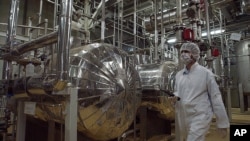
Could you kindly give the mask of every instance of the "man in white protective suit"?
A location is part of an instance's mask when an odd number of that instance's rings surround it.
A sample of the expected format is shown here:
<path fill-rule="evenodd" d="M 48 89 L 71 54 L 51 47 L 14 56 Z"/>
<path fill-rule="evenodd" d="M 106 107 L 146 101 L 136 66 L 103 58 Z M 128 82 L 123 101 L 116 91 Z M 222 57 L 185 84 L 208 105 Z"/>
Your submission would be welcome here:
<path fill-rule="evenodd" d="M 204 141 L 206 133 L 208 132 L 213 115 L 215 115 L 216 119 L 216 124 L 218 129 L 218 133 L 223 137 L 226 137 L 229 126 L 229 122 L 227 114 L 224 106 L 219 88 L 215 80 L 214 75 L 211 71 L 204 67 L 198 64 L 200 54 L 200 50 L 198 46 L 194 43 L 184 43 L 181 47 L 180 51 L 181 53 L 181 60 L 186 66 L 176 74 L 175 91 L 175 96 L 180 97 L 180 101 L 176 102 L 176 121 L 179 127 L 179 133 L 175 136 L 179 136 L 181 141 Z"/>

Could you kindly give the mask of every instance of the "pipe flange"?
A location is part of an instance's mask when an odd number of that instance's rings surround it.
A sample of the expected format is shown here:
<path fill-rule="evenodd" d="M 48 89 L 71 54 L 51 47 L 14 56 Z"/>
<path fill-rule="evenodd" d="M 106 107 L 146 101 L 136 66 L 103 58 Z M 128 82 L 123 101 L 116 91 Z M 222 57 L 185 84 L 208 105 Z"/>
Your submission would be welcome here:
<path fill-rule="evenodd" d="M 190 23 L 193 24 L 193 23 L 197 23 L 197 24 L 201 21 L 197 18 L 192 18 L 194 19 L 191 19 Z"/>
<path fill-rule="evenodd" d="M 38 60 L 34 58 L 32 59 L 26 58 L 22 58 L 24 59 L 20 59 L 16 61 L 18 64 L 25 66 L 28 64 L 30 64 L 30 63 L 36 66 L 39 65 L 41 65 L 41 61 Z"/>
<path fill-rule="evenodd" d="M 185 25 L 183 24 L 177 25 L 179 24 L 175 25 L 174 24 L 173 29 L 176 31 L 185 29 Z"/>
<path fill-rule="evenodd" d="M 209 56 L 205 58 L 205 61 L 210 62 L 211 62 L 215 59 L 213 58 L 215 57 Z"/>
<path fill-rule="evenodd" d="M 200 26 L 201 26 L 205 25 L 205 21 L 203 20 L 199 20 L 198 22 L 197 20 L 197 25 Z"/>

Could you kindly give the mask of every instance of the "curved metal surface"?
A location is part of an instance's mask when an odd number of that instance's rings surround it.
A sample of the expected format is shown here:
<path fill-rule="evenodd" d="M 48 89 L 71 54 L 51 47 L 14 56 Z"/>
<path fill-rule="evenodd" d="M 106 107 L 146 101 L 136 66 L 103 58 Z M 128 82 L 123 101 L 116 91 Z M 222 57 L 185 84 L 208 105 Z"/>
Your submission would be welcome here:
<path fill-rule="evenodd" d="M 148 55 L 136 54 L 135 56 L 136 60 L 135 58 L 136 62 L 134 63 L 137 65 L 146 64 L 150 64 L 150 56 Z"/>
<path fill-rule="evenodd" d="M 145 90 L 157 90 L 159 89 L 173 91 L 174 76 L 175 76 L 177 64 L 171 61 L 167 61 L 161 64 L 154 64 L 140 65 L 138 66 L 138 70 L 141 81 L 142 89 Z"/>
<path fill-rule="evenodd" d="M 236 46 L 237 64 L 237 68 L 239 83 L 242 83 L 243 88 L 243 92 L 245 92 L 249 93 L 250 91 L 250 73 L 247 73 L 248 70 L 250 70 L 250 59 L 249 57 L 250 53 L 249 48 L 250 50 L 250 41 L 248 40 L 243 41 L 239 42 Z"/>
<path fill-rule="evenodd" d="M 70 50 L 70 64 L 69 73 L 70 83 L 75 87 L 79 87 L 78 95 L 79 99 L 78 112 L 78 130 L 90 137 L 97 140 L 107 140 L 115 138 L 121 135 L 130 125 L 134 119 L 137 109 L 140 104 L 141 97 L 140 82 L 138 73 L 129 61 L 128 55 L 123 51 L 108 44 L 102 44 L 97 43 L 91 44 Z M 56 96 L 50 95 L 53 90 L 53 85 L 55 82 L 55 77 L 52 75 L 48 77 L 36 76 L 30 78 L 27 82 L 27 92 L 31 98 L 38 102 L 38 107 L 35 115 L 41 119 L 53 119 L 59 122 L 63 122 L 64 118 L 63 112 L 65 109 L 65 97 Z"/>
<path fill-rule="evenodd" d="M 160 90 L 164 90 L 168 92 L 168 93 L 172 93 L 174 89 L 174 85 L 175 75 L 177 71 L 177 64 L 171 61 L 167 61 L 161 64 L 154 64 L 142 65 L 138 66 L 138 69 L 140 77 L 142 88 L 142 105 L 145 106 L 149 107 L 154 110 L 159 111 L 162 117 L 170 120 L 174 120 L 174 108 L 168 98 L 170 96 L 166 93 L 164 93 Z"/>

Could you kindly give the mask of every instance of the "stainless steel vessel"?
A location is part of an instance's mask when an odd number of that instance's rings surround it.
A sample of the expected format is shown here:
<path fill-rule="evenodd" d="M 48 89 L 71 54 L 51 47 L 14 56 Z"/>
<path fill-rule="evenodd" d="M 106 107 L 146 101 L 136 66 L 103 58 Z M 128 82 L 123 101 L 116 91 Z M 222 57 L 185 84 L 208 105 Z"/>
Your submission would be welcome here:
<path fill-rule="evenodd" d="M 238 76 L 238 83 L 242 83 L 243 88 L 243 92 L 246 93 L 250 93 L 250 73 L 248 72 L 250 69 L 250 56 L 249 58 L 250 52 L 250 42 L 249 40 L 245 40 L 238 43 L 235 48 L 236 48 L 237 68 Z"/>
<path fill-rule="evenodd" d="M 98 140 L 109 140 L 120 136 L 130 125 L 134 119 L 136 112 L 136 110 L 140 104 L 141 96 L 139 75 L 130 61 L 127 53 L 120 49 L 107 44 L 94 43 L 70 50 L 70 54 L 69 83 L 74 87 L 78 87 L 78 130 L 81 131 L 91 138 Z M 37 102 L 36 117 L 44 120 L 53 119 L 59 122 L 64 122 L 65 101 L 68 97 L 61 95 L 54 95 L 53 86 L 56 80 L 56 75 L 47 75 L 43 76 L 36 76 L 30 77 L 27 81 L 27 88 L 18 88 L 26 91 L 32 101 Z M 25 86 L 20 85 L 16 85 L 16 88 Z"/>

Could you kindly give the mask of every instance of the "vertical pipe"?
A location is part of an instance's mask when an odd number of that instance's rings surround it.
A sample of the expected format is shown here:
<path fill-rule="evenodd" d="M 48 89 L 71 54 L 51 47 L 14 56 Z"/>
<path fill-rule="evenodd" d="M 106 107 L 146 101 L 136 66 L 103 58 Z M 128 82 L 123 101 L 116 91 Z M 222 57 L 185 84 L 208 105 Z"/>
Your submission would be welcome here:
<path fill-rule="evenodd" d="M 40 3 L 38 16 L 39 16 L 38 20 L 38 24 L 40 24 L 41 23 L 42 15 L 43 4 L 43 0 L 40 0 Z M 38 36 L 40 36 L 40 29 L 38 29 Z"/>
<path fill-rule="evenodd" d="M 10 14 L 8 21 L 7 33 L 6 44 L 8 44 L 10 47 L 10 49 L 13 49 L 13 42 L 15 38 L 16 34 L 16 30 L 18 18 L 19 8 L 19 0 L 12 0 L 11 2 L 9 14 Z M 4 61 L 3 64 L 3 69 L 2 78 L 3 80 L 7 80 L 11 79 L 12 69 L 12 65 L 11 61 Z"/>
<path fill-rule="evenodd" d="M 209 9 L 209 4 L 207 0 L 204 1 L 205 5 L 205 13 L 206 23 L 207 37 L 210 47 L 211 45 L 211 38 L 210 29 L 209 16 L 208 7 Z"/>
<path fill-rule="evenodd" d="M 134 21 L 133 26 L 134 41 L 134 46 L 133 50 L 135 56 L 136 53 L 137 41 L 136 34 L 137 36 L 137 0 L 134 0 L 134 6 L 133 21 Z M 133 135 L 133 139 L 136 140 L 136 117 L 134 117 L 134 121 L 133 124 L 134 128 Z M 133 111 L 135 115 L 136 113 L 136 107 L 134 102 L 133 105 L 134 103 L 133 107 L 134 105 L 134 109 Z M 134 63 L 133 64 L 134 66 Z"/>
<path fill-rule="evenodd" d="M 205 16 L 206 22 L 207 36 L 209 44 L 209 48 L 210 47 L 211 47 L 212 43 L 211 42 L 210 27 L 209 16 L 208 7 L 209 9 L 209 4 L 207 0 L 205 2 L 204 0 L 205 8 Z M 207 64 L 208 64 L 208 68 L 211 69 L 213 69 L 213 66 L 212 59 L 213 61 L 211 53 L 211 48 L 208 49 L 207 54 L 207 58 L 209 58 Z"/>
<path fill-rule="evenodd" d="M 177 6 L 176 11 L 176 25 L 178 26 L 182 25 L 182 0 L 176 0 L 176 8 Z M 177 38 L 176 42 L 178 43 L 182 42 L 182 30 L 181 29 L 177 29 L 176 34 L 176 40 Z"/>
<path fill-rule="evenodd" d="M 91 15 L 90 14 L 90 1 L 89 0 L 85 0 L 84 10 L 84 14 L 87 15 L 87 16 L 84 17 L 84 20 L 86 24 L 84 24 L 84 29 L 86 33 L 85 36 L 86 34 L 85 42 L 86 44 L 90 42 L 90 38 L 89 25 L 89 21 L 88 17 L 86 17 Z"/>
<path fill-rule="evenodd" d="M 77 102 L 78 96 L 78 89 L 76 88 L 70 88 L 69 98 L 66 102 L 66 108 L 65 106 L 66 111 L 65 122 L 65 141 L 77 141 L 77 116 L 78 100 Z"/>
<path fill-rule="evenodd" d="M 8 21 L 7 39 L 6 40 L 7 44 L 10 44 L 11 49 L 13 48 L 12 43 L 14 42 L 12 42 L 15 38 L 16 34 L 16 30 L 18 17 L 19 9 L 19 0 L 12 0 L 11 4 L 10 15 Z"/>
<path fill-rule="evenodd" d="M 120 32 L 121 30 L 120 34 L 120 38 L 119 47 L 122 48 L 123 38 L 123 0 L 121 0 L 120 3 L 120 13 L 119 18 L 120 16 L 121 23 L 120 28 L 121 26 Z"/>
<path fill-rule="evenodd" d="M 117 7 L 118 7 L 117 18 L 117 31 L 118 45 L 119 49 L 120 47 L 120 31 L 121 33 L 120 28 L 120 20 L 119 16 L 121 11 L 120 10 L 120 5 L 118 2 Z"/>
<path fill-rule="evenodd" d="M 116 17 L 116 6 L 113 7 L 115 7 L 114 10 L 114 18 L 113 16 L 114 20 L 114 24 L 113 27 L 114 25 L 113 32 L 113 46 L 115 46 L 116 38 L 116 19 L 115 21 Z"/>
<path fill-rule="evenodd" d="M 27 9 L 28 5 L 28 0 L 24 0 L 23 14 L 23 15 L 22 19 L 26 19 L 24 20 L 23 20 L 22 24 L 24 25 L 28 24 L 26 22 L 28 7 Z M 22 34 L 25 35 L 27 34 L 24 32 L 26 32 L 26 28 L 22 28 Z"/>
<path fill-rule="evenodd" d="M 155 37 L 154 35 L 155 39 L 154 37 L 155 41 L 154 56 L 154 62 L 157 63 L 158 61 L 158 31 L 157 27 L 158 29 L 157 15 L 158 11 L 158 7 L 157 0 L 154 0 L 155 7 L 153 8 L 155 8 L 154 11 L 155 9 L 154 13 L 154 17 L 155 31 Z"/>
<path fill-rule="evenodd" d="M 164 59 L 164 51 L 165 39 L 164 41 L 165 32 L 163 24 L 163 0 L 161 0 L 161 60 L 163 63 Z"/>
<path fill-rule="evenodd" d="M 25 141 L 26 121 L 26 114 L 24 112 L 24 105 L 25 105 L 23 100 L 20 100 L 19 102 L 18 100 L 17 113 L 18 111 L 17 116 L 17 122 L 16 137 L 16 141 Z"/>
<path fill-rule="evenodd" d="M 142 22 L 142 26 L 143 30 L 142 29 L 143 33 L 143 38 L 144 36 L 143 43 L 143 49 L 145 49 L 146 45 L 146 34 L 145 36 L 146 31 L 145 20 L 145 16 L 144 14 Z"/>
<path fill-rule="evenodd" d="M 105 33 L 105 0 L 102 0 L 102 13 L 101 26 L 101 42 L 104 43 Z"/>
<path fill-rule="evenodd" d="M 68 79 L 69 58 L 70 37 L 71 35 L 71 22 L 72 8 L 73 0 L 62 0 L 61 5 L 61 9 L 60 22 L 59 29 L 58 44 L 57 63 L 57 76 L 60 81 L 67 81 Z"/>
<path fill-rule="evenodd" d="M 182 0 L 176 0 L 176 24 L 177 26 L 181 26 L 182 24 Z M 175 119 L 175 135 L 177 135 L 175 140 L 177 141 L 181 141 L 181 136 L 179 136 L 179 134 L 180 128 L 179 130 L 179 125 L 176 118 Z M 182 31 L 181 29 L 177 29 L 176 34 L 176 41 L 177 43 L 181 43 L 182 41 Z M 184 64 L 180 63 L 180 46 L 178 45 L 176 45 L 177 52 L 178 56 L 178 70 L 179 70 L 183 67 L 182 65 Z M 177 117 L 177 115 L 175 112 L 175 117 Z"/>
<path fill-rule="evenodd" d="M 28 17 L 28 26 L 31 27 L 27 29 L 28 31 L 28 36 L 30 41 L 30 34 L 32 34 L 30 30 L 33 28 L 31 28 L 32 26 L 32 18 L 30 17 Z"/>
<path fill-rule="evenodd" d="M 55 31 L 55 27 L 57 26 L 57 16 L 58 4 L 58 0 L 55 0 L 54 7 L 54 16 L 53 27 Z"/>
<path fill-rule="evenodd" d="M 44 35 L 47 35 L 48 25 L 48 19 L 45 19 L 44 22 L 45 22 L 44 27 Z M 48 48 L 43 48 L 43 54 L 45 54 L 47 49 Z M 45 67 L 44 66 L 44 68 L 45 68 Z"/>
<path fill-rule="evenodd" d="M 54 32 L 56 29 L 58 18 L 57 14 L 58 10 L 58 0 L 55 0 L 54 7 L 54 13 L 53 26 Z M 57 44 L 56 44 L 52 45 L 52 46 L 50 50 L 51 58 L 51 62 L 50 65 L 51 63 L 50 69 L 52 69 L 48 71 L 51 73 L 52 73 L 54 61 L 54 53 L 57 46 Z"/>
<path fill-rule="evenodd" d="M 223 36 L 221 33 L 220 37 L 221 43 L 221 70 L 222 84 L 223 89 L 225 85 L 225 81 L 224 68 L 224 45 L 223 40 Z M 219 23 L 220 21 L 219 25 L 220 23 L 220 30 L 222 30 L 223 19 L 222 18 L 222 13 L 220 9 L 219 11 L 220 19 Z"/>
<path fill-rule="evenodd" d="M 231 71 L 230 68 L 231 70 L 230 66 L 231 68 L 230 61 L 230 51 L 229 53 L 230 49 L 228 43 L 228 39 L 226 40 L 227 54 L 227 63 L 228 69 L 227 68 L 228 72 L 227 76 L 228 74 L 227 87 L 227 108 L 229 120 L 231 121 L 232 118 L 231 113 L 231 95 L 230 80 L 231 76 L 230 75 Z"/>
<path fill-rule="evenodd" d="M 134 37 L 134 49 L 133 50 L 135 55 L 136 51 L 136 48 L 135 48 L 137 45 L 136 39 L 137 29 L 137 19 L 136 21 L 137 17 L 137 11 L 136 13 L 137 9 L 136 7 L 138 6 L 136 4 L 137 0 L 134 0 L 134 11 L 133 16 L 134 20 L 133 18 L 134 22 L 134 27 L 133 25 L 134 29 L 133 27 Z"/>

